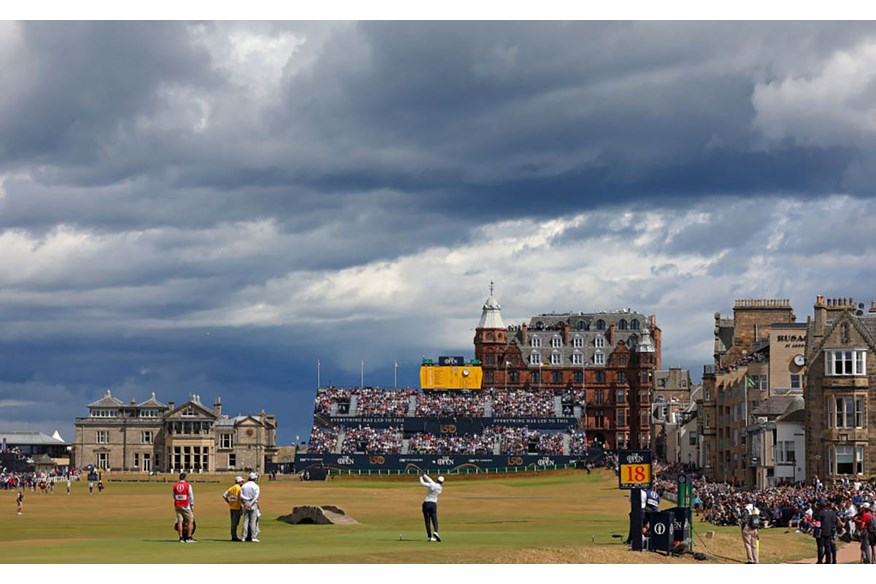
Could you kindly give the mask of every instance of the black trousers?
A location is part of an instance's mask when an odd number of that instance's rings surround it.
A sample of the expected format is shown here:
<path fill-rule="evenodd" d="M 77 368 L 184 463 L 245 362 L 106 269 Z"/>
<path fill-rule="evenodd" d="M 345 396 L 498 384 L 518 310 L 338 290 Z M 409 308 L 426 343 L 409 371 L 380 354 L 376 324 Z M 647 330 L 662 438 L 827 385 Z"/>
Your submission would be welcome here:
<path fill-rule="evenodd" d="M 818 564 L 837 564 L 836 547 L 835 542 L 832 536 L 824 536 L 816 539 L 817 546 Z"/>
<path fill-rule="evenodd" d="M 422 510 L 424 518 L 427 536 L 431 538 L 433 532 L 438 532 L 437 503 L 431 502 L 423 502 L 422 506 Z"/>
<path fill-rule="evenodd" d="M 231 531 L 231 539 L 235 540 L 239 539 L 238 532 L 238 526 L 239 526 L 242 514 L 242 509 L 230 509 Z"/>

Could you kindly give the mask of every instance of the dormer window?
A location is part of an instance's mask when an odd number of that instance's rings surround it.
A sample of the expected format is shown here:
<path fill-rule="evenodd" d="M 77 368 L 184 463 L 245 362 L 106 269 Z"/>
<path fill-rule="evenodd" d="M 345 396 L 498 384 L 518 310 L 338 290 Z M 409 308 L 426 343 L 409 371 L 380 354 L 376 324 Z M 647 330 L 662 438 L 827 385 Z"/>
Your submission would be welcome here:
<path fill-rule="evenodd" d="M 542 321 L 537 321 L 535 324 L 535 328 L 538 330 L 544 330 L 545 328 L 545 323 Z"/>
<path fill-rule="evenodd" d="M 562 339 L 558 336 L 554 336 L 551 341 L 553 349 L 554 348 L 558 348 L 562 347 Z"/>
<path fill-rule="evenodd" d="M 540 353 L 535 351 L 531 353 L 529 362 L 533 365 L 537 365 L 541 363 Z"/>
<path fill-rule="evenodd" d="M 640 327 L 640 322 L 636 319 L 632 319 L 630 322 L 630 329 L 634 330 L 638 330 Z"/>
<path fill-rule="evenodd" d="M 605 363 L 605 355 L 601 351 L 597 351 L 594 355 L 594 364 L 597 365 L 603 366 Z"/>
<path fill-rule="evenodd" d="M 584 344 L 583 342 L 583 338 L 579 336 L 577 336 L 573 338 L 573 347 L 576 348 L 583 348 Z"/>
<path fill-rule="evenodd" d="M 605 330 L 606 328 L 606 324 L 604 320 L 603 319 L 599 319 L 596 323 L 596 329 L 599 330 Z"/>
<path fill-rule="evenodd" d="M 861 376 L 866 375 L 866 350 L 862 349 L 845 349 L 841 350 L 825 350 L 825 367 L 826 375 L 831 376 Z"/>
<path fill-rule="evenodd" d="M 596 348 L 604 348 L 605 346 L 605 338 L 601 335 L 596 337 L 594 343 Z"/>
<path fill-rule="evenodd" d="M 533 336 L 531 339 L 531 347 L 536 348 L 540 348 L 541 346 L 541 338 L 537 336 Z"/>
<path fill-rule="evenodd" d="M 89 417 L 102 417 L 100 418 L 116 417 L 119 415 L 118 411 L 114 409 L 92 409 Z"/>
<path fill-rule="evenodd" d="M 582 331 L 587 329 L 587 325 L 585 321 L 581 320 L 579 320 L 576 325 L 577 330 Z"/>
<path fill-rule="evenodd" d="M 627 321 L 624 319 L 620 319 L 618 323 L 618 329 L 621 330 L 627 330 Z"/>
<path fill-rule="evenodd" d="M 560 365 L 562 361 L 562 356 L 560 352 L 556 351 L 554 351 L 551 356 L 551 364 L 554 365 Z"/>

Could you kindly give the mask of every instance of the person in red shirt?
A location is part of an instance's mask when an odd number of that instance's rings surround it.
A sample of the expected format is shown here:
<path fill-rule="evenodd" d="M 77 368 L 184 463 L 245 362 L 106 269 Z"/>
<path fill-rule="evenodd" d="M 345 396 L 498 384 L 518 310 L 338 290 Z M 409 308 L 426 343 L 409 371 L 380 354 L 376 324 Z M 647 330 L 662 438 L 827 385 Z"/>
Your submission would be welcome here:
<path fill-rule="evenodd" d="M 873 564 L 873 551 L 868 528 L 872 519 L 872 515 L 869 503 L 864 502 L 859 507 L 857 516 L 854 518 L 856 528 L 856 532 L 860 534 L 861 540 L 861 551 L 862 563 Z"/>
<path fill-rule="evenodd" d="M 173 493 L 174 505 L 177 518 L 177 530 L 179 534 L 179 542 L 184 543 L 196 543 L 197 541 L 192 536 L 194 521 L 193 509 L 194 505 L 194 498 L 192 486 L 185 481 L 186 473 L 182 472 L 179 476 L 179 481 L 173 485 Z M 183 535 L 183 528 L 185 522 L 185 526 L 186 536 Z"/>

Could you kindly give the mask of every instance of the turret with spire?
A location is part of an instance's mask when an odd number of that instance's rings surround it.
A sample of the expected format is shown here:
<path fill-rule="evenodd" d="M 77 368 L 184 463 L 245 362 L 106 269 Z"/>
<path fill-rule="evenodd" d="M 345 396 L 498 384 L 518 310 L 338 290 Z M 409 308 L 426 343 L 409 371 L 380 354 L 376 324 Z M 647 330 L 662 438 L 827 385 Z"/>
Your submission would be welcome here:
<path fill-rule="evenodd" d="M 483 305 L 481 318 L 477 328 L 480 329 L 505 329 L 501 313 L 501 307 L 494 296 L 494 284 L 491 280 L 490 285 L 490 295 Z"/>

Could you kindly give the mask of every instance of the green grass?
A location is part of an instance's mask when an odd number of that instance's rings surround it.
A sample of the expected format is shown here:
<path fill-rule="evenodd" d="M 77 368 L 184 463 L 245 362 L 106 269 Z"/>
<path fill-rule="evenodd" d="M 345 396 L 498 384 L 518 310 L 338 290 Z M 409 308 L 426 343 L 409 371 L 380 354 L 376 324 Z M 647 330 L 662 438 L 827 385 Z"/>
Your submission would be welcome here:
<path fill-rule="evenodd" d="M 665 558 L 660 554 L 631 552 L 612 534 L 626 535 L 629 504 L 611 472 L 560 471 L 535 475 L 481 478 L 449 477 L 438 505 L 443 543 L 427 544 L 420 507 L 424 490 L 415 477 L 345 478 L 324 482 L 262 481 L 261 544 L 230 542 L 228 510 L 221 496 L 231 481 L 195 483 L 198 544 L 178 544 L 171 495 L 171 483 L 140 483 L 108 482 L 103 495 L 88 495 L 86 483 L 74 484 L 73 495 L 67 496 L 61 487 L 54 496 L 26 492 L 24 516 L 15 515 L 14 491 L 0 491 L 0 516 L 6 529 L 0 530 L 3 562 L 26 563 L 465 563 L 691 563 L 692 558 Z M 815 555 L 813 540 L 782 530 L 762 530 L 762 562 L 778 562 Z M 329 505 L 341 506 L 359 525 L 292 525 L 275 520 L 298 505 Z M 737 562 L 744 559 L 738 528 L 716 528 L 694 521 L 709 550 L 704 550 L 695 539 L 697 549 L 713 553 L 719 562 Z M 716 532 L 706 541 L 706 530 Z"/>

